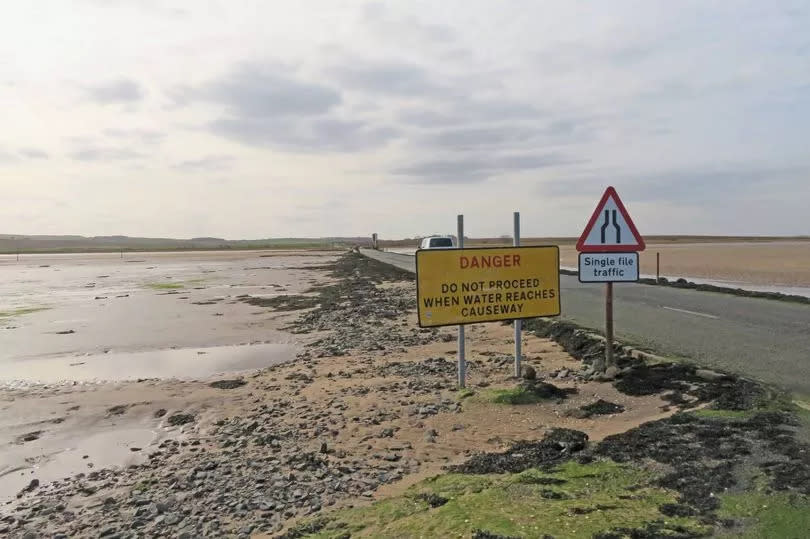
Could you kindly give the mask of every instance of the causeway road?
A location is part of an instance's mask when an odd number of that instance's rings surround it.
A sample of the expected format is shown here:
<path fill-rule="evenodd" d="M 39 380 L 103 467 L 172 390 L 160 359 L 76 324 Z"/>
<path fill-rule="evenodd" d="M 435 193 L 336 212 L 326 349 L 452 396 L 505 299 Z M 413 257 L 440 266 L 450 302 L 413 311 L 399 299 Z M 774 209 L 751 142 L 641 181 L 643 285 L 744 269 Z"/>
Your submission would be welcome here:
<path fill-rule="evenodd" d="M 614 324 L 617 338 L 663 355 L 688 359 L 700 364 L 746 375 L 794 391 L 799 398 L 810 398 L 810 305 L 659 286 L 630 283 L 615 283 L 614 288 Z M 604 284 L 581 284 L 575 276 L 561 275 L 562 317 L 583 326 L 601 330 L 604 326 Z M 362 249 L 364 255 L 415 273 L 415 256 Z"/>

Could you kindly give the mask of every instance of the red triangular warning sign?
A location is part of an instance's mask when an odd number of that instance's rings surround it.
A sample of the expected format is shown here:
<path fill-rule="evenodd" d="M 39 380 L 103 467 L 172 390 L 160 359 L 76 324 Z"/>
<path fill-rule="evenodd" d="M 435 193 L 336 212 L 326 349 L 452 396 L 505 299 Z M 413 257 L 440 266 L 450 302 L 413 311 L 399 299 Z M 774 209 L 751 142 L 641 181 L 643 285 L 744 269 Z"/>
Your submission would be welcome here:
<path fill-rule="evenodd" d="M 577 252 L 604 252 L 643 251 L 646 243 L 638 232 L 626 209 L 614 188 L 610 186 L 605 191 L 576 245 Z"/>

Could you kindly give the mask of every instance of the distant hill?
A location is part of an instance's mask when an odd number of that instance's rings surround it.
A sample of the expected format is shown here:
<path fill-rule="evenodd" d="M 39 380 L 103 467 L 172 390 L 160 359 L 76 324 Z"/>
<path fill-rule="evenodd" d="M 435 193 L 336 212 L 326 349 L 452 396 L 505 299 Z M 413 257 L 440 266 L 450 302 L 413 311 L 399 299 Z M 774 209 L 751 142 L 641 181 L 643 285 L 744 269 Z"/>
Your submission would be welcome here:
<path fill-rule="evenodd" d="M 274 238 L 251 240 L 228 240 L 220 238 L 207 237 L 187 239 L 151 238 L 128 237 L 120 235 L 89 237 L 70 235 L 63 236 L 41 235 L 20 235 L 0 234 L 0 253 L 14 253 L 18 251 L 24 253 L 101 252 L 121 251 L 209 250 L 246 249 L 272 249 L 287 248 L 291 249 L 312 248 L 345 248 L 358 245 L 365 246 L 370 245 L 370 238 L 349 238 L 341 237 L 319 238 Z"/>

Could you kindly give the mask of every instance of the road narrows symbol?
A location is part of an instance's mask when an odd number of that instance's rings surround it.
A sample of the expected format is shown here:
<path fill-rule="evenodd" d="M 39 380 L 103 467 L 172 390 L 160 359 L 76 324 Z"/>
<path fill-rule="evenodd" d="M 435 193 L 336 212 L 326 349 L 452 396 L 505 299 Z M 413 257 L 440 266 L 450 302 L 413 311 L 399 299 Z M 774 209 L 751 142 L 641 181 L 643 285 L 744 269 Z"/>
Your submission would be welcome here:
<path fill-rule="evenodd" d="M 611 223 L 615 229 L 616 233 L 616 244 L 621 244 L 621 228 L 617 221 L 617 210 L 604 210 L 605 221 L 600 230 L 601 234 L 601 243 L 604 244 L 606 243 L 606 229 Z"/>
<path fill-rule="evenodd" d="M 577 252 L 623 252 L 642 251 L 646 247 L 643 238 L 638 232 L 621 200 L 613 187 L 607 187 L 576 245 Z"/>

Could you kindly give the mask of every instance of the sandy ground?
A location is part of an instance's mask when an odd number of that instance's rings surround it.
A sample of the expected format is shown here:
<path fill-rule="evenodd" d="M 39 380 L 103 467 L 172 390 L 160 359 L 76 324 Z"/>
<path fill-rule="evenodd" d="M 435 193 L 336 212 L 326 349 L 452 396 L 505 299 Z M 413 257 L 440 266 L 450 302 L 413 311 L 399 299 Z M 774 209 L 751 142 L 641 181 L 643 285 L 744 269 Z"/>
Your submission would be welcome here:
<path fill-rule="evenodd" d="M 577 392 L 566 400 L 519 406 L 495 405 L 484 398 L 491 389 L 515 386 L 508 357 L 512 349 L 512 328 L 498 324 L 472 325 L 468 331 L 469 383 L 476 394 L 459 402 L 452 373 L 414 374 L 407 369 L 420 366 L 427 358 L 454 358 L 454 329 L 426 333 L 425 344 L 273 365 L 245 376 L 246 385 L 229 390 L 210 387 L 211 378 L 195 372 L 192 379 L 149 379 L 51 384 L 7 385 L 0 390 L 0 500 L 9 503 L 0 512 L 11 514 L 19 502 L 14 495 L 36 478 L 46 490 L 49 482 L 104 468 L 119 468 L 145 462 L 169 441 L 179 441 L 174 454 L 165 456 L 160 468 L 171 467 L 177 475 L 198 461 L 194 452 L 203 447 L 210 459 L 224 449 L 213 442 L 228 418 L 256 417 L 257 410 L 272 409 L 275 431 L 296 432 L 294 445 L 281 451 L 317 453 L 326 441 L 331 459 L 346 455 L 355 463 L 366 463 L 376 470 L 394 469 L 398 479 L 362 498 L 337 498 L 335 504 L 362 503 L 400 491 L 421 478 L 436 474 L 447 464 L 460 462 L 474 452 L 504 449 L 515 440 L 536 439 L 554 425 L 585 431 L 594 440 L 667 415 L 659 396 L 631 397 L 618 393 L 611 385 L 568 377 L 553 381 L 557 386 L 576 388 Z M 282 281 L 289 290 L 301 290 L 312 281 L 328 282 L 323 272 L 312 270 L 263 274 L 252 281 L 241 273 L 219 269 L 208 259 L 187 272 L 186 278 L 193 278 L 204 268 L 219 270 L 215 289 L 198 291 L 222 296 L 234 283 L 256 292 L 271 282 Z M 581 365 L 551 341 L 524 334 L 525 364 L 535 367 L 542 378 L 563 369 L 577 370 Z M 251 320 L 274 320 L 275 314 L 249 315 L 258 309 L 244 305 L 244 316 L 208 317 L 222 325 L 239 329 L 233 339 L 263 339 L 268 329 Z M 69 510 L 90 515 L 101 499 L 137 482 L 138 471 L 117 486 L 108 480 L 93 496 L 78 495 L 64 500 Z M 582 419 L 570 418 L 565 413 L 600 398 L 626 406 L 625 413 Z M 162 301 L 175 316 L 186 316 L 198 309 L 154 291 L 131 288 L 129 297 L 144 295 L 144 301 Z M 380 322 L 382 328 L 415 328 L 413 313 Z M 25 326 L 33 333 L 54 323 L 53 311 Z M 166 419 L 179 412 L 194 415 L 194 423 L 171 427 Z M 295 352 L 318 335 L 297 336 L 286 334 Z M 194 349 L 209 344 L 207 332 L 198 331 Z M 221 262 L 231 268 L 251 265 L 236 257 Z M 426 406 L 438 406 L 438 413 L 422 414 L 414 411 Z M 314 427 L 328 417 L 329 431 Z M 161 279 L 179 277 L 163 268 Z M 389 370 L 398 363 L 406 366 L 403 372 Z M 392 435 L 381 435 L 381 429 L 391 429 Z M 386 461 L 394 453 L 396 465 Z M 281 265 L 298 264 L 292 258 Z"/>
<path fill-rule="evenodd" d="M 511 328 L 496 323 L 470 327 L 468 359 L 471 363 L 468 386 L 480 394 L 464 400 L 461 413 L 442 413 L 425 418 L 397 413 L 407 406 L 427 405 L 439 401 L 456 402 L 456 391 L 448 386 L 432 395 L 410 396 L 407 388 L 391 388 L 403 381 L 398 376 L 383 376 L 378 369 L 394 362 L 418 362 L 430 357 L 453 357 L 454 344 L 441 341 L 395 353 L 328 358 L 305 368 L 314 381 L 304 387 L 283 382 L 288 375 L 302 371 L 303 364 L 293 363 L 248 376 L 249 385 L 228 391 L 210 388 L 207 381 L 156 380 L 7 390 L 0 392 L 0 500 L 9 500 L 35 477 L 43 483 L 98 468 L 139 463 L 165 439 L 185 439 L 205 433 L 220 419 L 247 414 L 266 398 L 285 399 L 306 403 L 306 410 L 327 410 L 335 398 L 343 398 L 347 405 L 343 415 L 349 418 L 385 417 L 384 421 L 357 421 L 327 438 L 330 448 L 363 460 L 385 452 L 399 451 L 406 460 L 419 462 L 414 473 L 375 492 L 375 499 L 396 493 L 422 478 L 440 473 L 443 465 L 460 462 L 474 452 L 504 449 L 515 440 L 538 438 L 552 426 L 582 430 L 597 440 L 669 414 L 661 409 L 665 403 L 657 396 L 637 398 L 624 395 L 608 384 L 573 379 L 554 381 L 560 388 L 575 387 L 579 392 L 565 401 L 521 406 L 493 405 L 479 396 L 490 389 L 514 386 L 510 364 L 496 365 L 490 361 L 510 354 Z M 525 364 L 534 366 L 541 376 L 563 369 L 578 369 L 580 364 L 552 342 L 529 335 L 524 337 Z M 623 414 L 580 419 L 565 416 L 566 412 L 601 398 L 627 407 Z M 165 419 L 178 410 L 199 417 L 194 427 L 169 427 Z M 325 438 L 317 435 L 299 447 L 301 451 L 317 451 Z M 302 419 L 293 409 L 283 419 L 292 427 Z M 434 428 L 439 434 L 437 443 L 426 441 L 425 432 Z M 389 439 L 377 436 L 385 426 L 397 433 Z M 339 372 L 355 374 L 349 378 L 333 376 Z M 269 393 L 255 391 L 262 386 L 273 388 Z M 158 410 L 168 411 L 163 417 L 155 417 Z M 452 329 L 441 334 L 453 335 Z M 37 439 L 25 441 L 27 435 Z"/>
<path fill-rule="evenodd" d="M 640 253 L 641 273 L 650 276 L 656 276 L 656 253 L 660 253 L 661 266 L 660 275 L 672 279 L 683 278 L 704 280 L 731 287 L 741 286 L 763 290 L 805 294 L 810 293 L 810 241 L 763 241 L 759 242 L 737 242 L 719 243 L 713 242 L 685 243 L 673 242 L 656 244 L 648 243 L 645 251 Z M 560 245 L 561 266 L 575 269 L 578 264 L 578 254 L 573 244 Z M 413 254 L 415 248 L 390 248 L 390 251 Z M 523 245 L 533 245 L 531 239 Z"/>
<path fill-rule="evenodd" d="M 645 251 L 640 254 L 641 273 L 655 276 L 656 270 L 656 253 L 660 253 L 661 275 L 668 278 L 690 277 L 707 279 L 730 284 L 756 284 L 768 286 L 799 287 L 810 287 L 810 242 L 763 242 L 757 243 L 648 244 Z M 560 250 L 562 266 L 577 267 L 577 254 L 573 246 L 562 246 Z"/>

